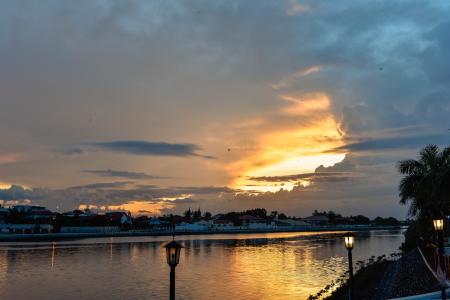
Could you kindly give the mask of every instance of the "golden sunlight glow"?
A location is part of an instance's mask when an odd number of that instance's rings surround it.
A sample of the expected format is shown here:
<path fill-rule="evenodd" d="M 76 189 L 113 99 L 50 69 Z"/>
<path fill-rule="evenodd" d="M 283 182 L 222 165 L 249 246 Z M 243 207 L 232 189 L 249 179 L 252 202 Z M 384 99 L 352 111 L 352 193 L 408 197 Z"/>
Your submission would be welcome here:
<path fill-rule="evenodd" d="M 272 84 L 271 87 L 276 90 L 282 89 L 288 87 L 299 79 L 299 78 L 307 76 L 321 71 L 321 67 L 319 66 L 313 66 L 308 68 L 299 70 L 295 73 L 285 77 L 277 83 Z"/>
<path fill-rule="evenodd" d="M 182 194 L 177 197 L 166 197 L 154 199 L 152 201 L 144 200 L 133 200 L 120 205 L 115 205 L 101 206 L 81 204 L 78 208 L 81 210 L 87 209 L 105 211 L 126 211 L 131 213 L 134 215 L 161 215 L 163 209 L 169 209 L 176 205 L 170 202 L 180 199 L 184 199 L 188 198 L 192 196 L 191 194 Z"/>
<path fill-rule="evenodd" d="M 121 205 L 113 206 L 108 206 L 108 210 L 115 210 L 128 211 L 135 215 L 143 215 L 141 214 L 147 215 L 151 214 L 152 215 L 160 215 L 162 210 L 162 209 L 172 207 L 172 204 L 163 203 L 146 201 L 131 201 Z"/>
<path fill-rule="evenodd" d="M 185 199 L 189 198 L 193 196 L 193 194 L 181 194 L 174 197 L 162 197 L 157 199 L 157 200 L 168 201 L 174 201 L 180 199 Z"/>
<path fill-rule="evenodd" d="M 290 104 L 290 105 L 283 107 L 282 111 L 287 114 L 292 115 L 303 115 L 313 113 L 314 111 L 319 112 L 330 108 L 330 100 L 326 94 L 320 93 L 315 94 L 308 94 L 304 96 L 286 95 L 280 95 L 280 98 L 284 100 Z"/>
<path fill-rule="evenodd" d="M 230 184 L 236 188 L 249 191 L 274 192 L 281 189 L 290 190 L 299 185 L 306 186 L 312 183 L 307 180 L 298 181 L 270 182 L 262 180 L 252 180 L 251 177 L 266 177 L 291 175 L 314 172 L 316 168 L 321 165 L 328 167 L 342 161 L 345 157 L 345 153 L 329 153 L 329 150 L 344 145 L 342 132 L 330 109 L 330 97 L 324 93 L 314 93 L 301 95 L 281 95 L 280 98 L 285 101 L 285 106 L 281 107 L 280 114 L 285 118 L 291 121 L 286 125 L 272 130 L 267 130 L 257 138 L 258 150 L 245 157 L 231 164 L 228 169 L 234 176 L 235 180 Z"/>
<path fill-rule="evenodd" d="M 271 176 L 278 176 L 312 172 L 316 168 L 321 165 L 328 167 L 334 165 L 334 164 L 343 160 L 346 154 L 318 154 L 320 155 L 299 156 L 290 158 L 286 158 L 285 160 L 278 162 L 265 166 L 251 170 L 247 173 L 247 176 L 254 177 L 265 176 L 269 176 L 266 174 L 277 174 Z"/>
<path fill-rule="evenodd" d="M 11 188 L 12 185 L 7 183 L 1 182 L 0 183 L 0 189 L 7 189 Z"/>
<path fill-rule="evenodd" d="M 10 189 L 14 184 L 4 182 L 0 182 L 0 189 Z M 31 190 L 32 188 L 30 186 L 22 184 L 19 184 L 21 185 L 17 185 L 24 189 Z"/>

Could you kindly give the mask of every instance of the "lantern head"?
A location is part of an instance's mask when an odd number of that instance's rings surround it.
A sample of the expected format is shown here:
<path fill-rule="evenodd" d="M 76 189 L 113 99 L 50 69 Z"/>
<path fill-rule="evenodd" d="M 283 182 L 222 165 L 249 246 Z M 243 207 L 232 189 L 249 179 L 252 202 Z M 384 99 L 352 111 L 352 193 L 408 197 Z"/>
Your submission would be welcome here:
<path fill-rule="evenodd" d="M 183 246 L 175 241 L 171 241 L 171 242 L 165 245 L 164 247 L 166 250 L 166 254 L 167 262 L 170 267 L 175 267 L 178 265 L 180 257 L 180 253 Z"/>
<path fill-rule="evenodd" d="M 347 250 L 349 250 L 353 249 L 354 241 L 354 239 L 355 235 L 351 232 L 346 232 L 344 236 L 344 243 Z"/>
<path fill-rule="evenodd" d="M 433 225 L 435 230 L 438 231 L 442 231 L 444 226 L 444 220 L 442 219 L 436 219 L 434 220 L 433 221 Z"/>

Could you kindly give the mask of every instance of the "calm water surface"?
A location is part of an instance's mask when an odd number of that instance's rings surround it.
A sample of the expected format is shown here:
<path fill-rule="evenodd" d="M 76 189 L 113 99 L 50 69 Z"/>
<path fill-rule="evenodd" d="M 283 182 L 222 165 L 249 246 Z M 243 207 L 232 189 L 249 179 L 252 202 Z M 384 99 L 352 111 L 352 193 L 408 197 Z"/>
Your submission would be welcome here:
<path fill-rule="evenodd" d="M 269 234 L 241 234 L 181 236 L 177 238 L 185 247 L 177 270 L 177 299 L 305 299 L 341 275 L 347 269 L 346 253 L 340 233 L 273 233 Z M 0 299 L 167 299 L 169 271 L 162 247 L 169 237 L 126 237 L 93 239 L 66 242 L 22 244 L 18 243 L 0 243 Z M 354 260 L 396 252 L 403 239 L 402 231 L 398 230 L 358 233 L 354 251 Z"/>

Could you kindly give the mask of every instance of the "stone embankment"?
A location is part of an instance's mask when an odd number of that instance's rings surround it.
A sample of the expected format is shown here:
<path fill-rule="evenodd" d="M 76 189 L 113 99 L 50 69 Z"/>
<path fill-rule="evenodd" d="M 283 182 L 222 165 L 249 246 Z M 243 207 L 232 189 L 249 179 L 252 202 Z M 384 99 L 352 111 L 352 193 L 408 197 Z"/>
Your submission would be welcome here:
<path fill-rule="evenodd" d="M 376 292 L 373 298 L 374 300 L 389 299 L 409 296 L 427 293 L 439 290 L 439 285 L 437 281 L 425 264 L 417 248 L 416 249 L 404 255 L 398 260 L 391 263 L 381 279 Z"/>

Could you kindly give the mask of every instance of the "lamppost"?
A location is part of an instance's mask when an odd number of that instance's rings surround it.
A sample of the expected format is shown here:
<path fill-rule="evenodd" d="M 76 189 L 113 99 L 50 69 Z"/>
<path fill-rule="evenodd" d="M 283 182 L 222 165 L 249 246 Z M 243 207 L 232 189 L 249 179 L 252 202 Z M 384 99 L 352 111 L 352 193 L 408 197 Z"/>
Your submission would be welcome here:
<path fill-rule="evenodd" d="M 447 273 L 446 271 L 444 257 L 444 245 L 443 238 L 444 220 L 442 219 L 435 219 L 434 221 L 433 219 L 433 224 L 434 228 L 437 233 L 438 237 L 439 253 L 439 257 L 440 267 L 445 277 L 444 281 L 442 282 L 441 293 L 441 299 L 445 300 L 446 298 L 446 286 L 445 281 Z"/>
<path fill-rule="evenodd" d="M 170 300 L 175 300 L 175 268 L 179 263 L 181 249 L 184 247 L 178 243 L 174 241 L 171 241 L 171 242 L 165 245 L 167 262 L 170 267 Z"/>
<path fill-rule="evenodd" d="M 350 232 L 346 232 L 344 236 L 344 241 L 345 247 L 348 251 L 348 256 L 349 272 L 348 293 L 348 299 L 351 300 L 353 299 L 353 274 L 352 255 L 352 251 L 354 243 L 354 234 Z"/>

